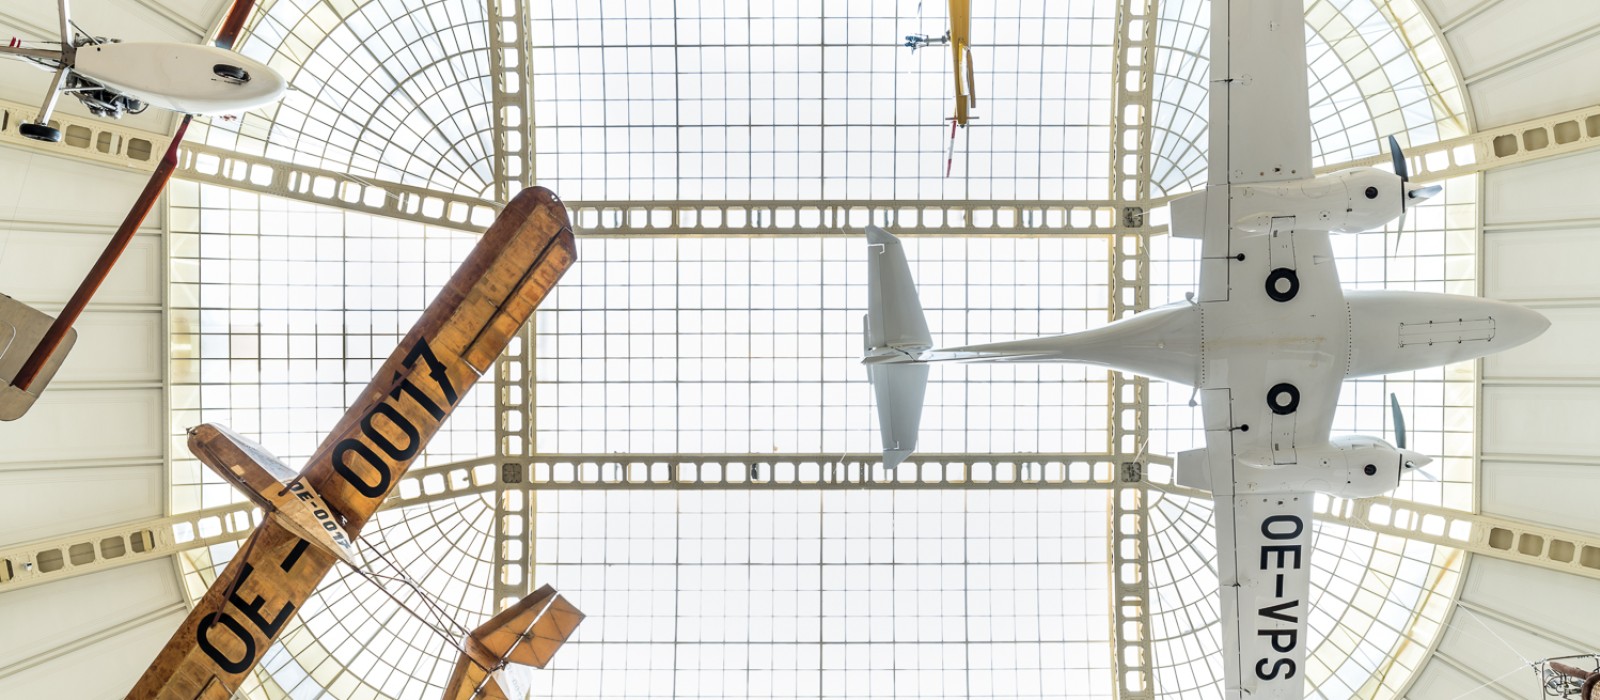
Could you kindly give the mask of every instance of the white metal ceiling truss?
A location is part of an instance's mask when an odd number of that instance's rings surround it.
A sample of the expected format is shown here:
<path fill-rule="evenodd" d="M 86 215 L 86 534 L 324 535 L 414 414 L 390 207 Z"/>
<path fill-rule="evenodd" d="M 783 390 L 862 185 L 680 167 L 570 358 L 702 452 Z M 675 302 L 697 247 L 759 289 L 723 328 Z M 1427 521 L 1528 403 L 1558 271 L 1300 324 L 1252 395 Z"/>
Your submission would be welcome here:
<path fill-rule="evenodd" d="M 620 236 L 843 235 L 870 223 L 893 227 L 899 235 L 1102 235 L 1131 230 L 1163 231 L 1163 227 L 1145 227 L 1145 214 L 1166 201 L 1159 199 L 1066 201 L 974 200 L 921 201 L 867 200 L 827 203 L 786 200 L 598 202 L 566 202 L 575 227 L 583 234 Z M 473 197 L 309 167 L 196 143 L 183 144 L 176 177 L 306 202 L 461 230 L 480 232 L 498 211 L 498 203 Z M 1414 182 L 1428 183 L 1502 167 L 1573 154 L 1600 146 L 1600 104 L 1490 129 L 1455 139 L 1406 147 Z M 57 113 L 53 121 L 66 135 L 60 144 L 46 144 L 21 137 L 16 128 L 36 107 L 0 99 L 0 144 L 149 172 L 171 137 L 124 127 L 102 120 Z M 1387 154 L 1320 167 L 1318 173 L 1388 162 Z"/>
<path fill-rule="evenodd" d="M 1009 454 L 915 455 L 890 475 L 881 474 L 880 455 L 551 455 L 507 461 L 485 458 L 411 470 L 385 508 L 403 508 L 499 491 L 506 464 L 519 465 L 522 477 L 514 486 L 528 492 L 539 490 L 648 489 L 668 490 L 853 489 L 1122 489 L 1119 454 Z M 1327 499 L 1316 508 L 1318 521 L 1464 550 L 1470 553 L 1600 580 L 1600 534 L 1577 532 L 1520 521 L 1385 498 L 1373 499 Z M 253 528 L 257 517 L 253 504 L 241 503 L 26 543 L 0 550 L 0 593 L 155 559 L 204 546 L 243 539 Z M 1173 496 L 1208 499 L 1210 494 L 1148 480 L 1149 488 Z M 1170 463 L 1166 458 L 1150 457 L 1150 464 Z"/>
<path fill-rule="evenodd" d="M 492 79 L 492 134 L 496 201 L 507 202 L 532 182 L 532 104 L 526 88 L 534 83 L 530 63 L 532 51 L 527 32 L 526 3 L 519 0 L 487 0 L 489 39 L 489 68 Z M 492 565 L 496 606 L 501 610 L 532 592 L 535 502 L 519 489 L 520 474 L 504 473 L 494 498 Z M 530 321 L 513 338 L 494 366 L 496 453 L 502 457 L 530 457 L 534 452 L 531 398 L 533 358 L 533 325 Z"/>
<path fill-rule="evenodd" d="M 1114 689 L 1121 700 L 1149 700 L 1155 697 L 1151 628 L 1149 563 L 1149 495 L 1141 459 L 1149 436 L 1149 378 L 1128 373 L 1109 372 L 1109 431 L 1112 449 L 1120 455 L 1110 507 L 1111 519 L 1107 541 L 1110 570 Z M 1112 235 L 1110 261 L 1110 320 L 1124 319 L 1150 307 L 1150 272 L 1148 204 L 1150 192 L 1151 126 L 1158 0 L 1121 0 L 1118 9 L 1111 78 L 1114 86 L 1110 193 L 1135 203 L 1119 207 L 1118 228 Z"/>

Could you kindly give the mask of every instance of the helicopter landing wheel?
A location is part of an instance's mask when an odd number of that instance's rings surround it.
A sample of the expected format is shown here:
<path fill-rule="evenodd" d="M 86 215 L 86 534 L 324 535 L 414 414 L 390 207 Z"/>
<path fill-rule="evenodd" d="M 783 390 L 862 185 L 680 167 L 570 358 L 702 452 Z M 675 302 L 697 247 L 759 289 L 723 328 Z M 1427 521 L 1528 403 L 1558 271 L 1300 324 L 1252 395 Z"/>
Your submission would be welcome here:
<path fill-rule="evenodd" d="M 18 131 L 22 136 L 38 141 L 55 143 L 61 141 L 62 137 L 61 131 L 46 124 L 39 124 L 24 122 L 18 124 Z"/>

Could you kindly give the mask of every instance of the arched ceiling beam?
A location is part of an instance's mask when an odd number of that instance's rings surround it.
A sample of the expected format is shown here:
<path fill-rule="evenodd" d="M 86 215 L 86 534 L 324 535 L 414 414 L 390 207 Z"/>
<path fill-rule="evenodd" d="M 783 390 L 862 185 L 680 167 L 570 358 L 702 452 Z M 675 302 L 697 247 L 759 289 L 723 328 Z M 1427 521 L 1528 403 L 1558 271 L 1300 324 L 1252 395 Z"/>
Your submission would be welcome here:
<path fill-rule="evenodd" d="M 595 455 L 553 455 L 505 460 L 489 457 L 411 470 L 385 508 L 405 508 L 498 490 L 506 464 L 519 466 L 519 487 L 526 490 L 652 489 L 660 490 L 823 489 L 1117 489 L 1123 454 L 1063 454 L 917 455 L 888 476 L 882 474 L 878 455 Z M 1465 550 L 1470 553 L 1600 580 L 1600 534 L 1577 532 L 1492 516 L 1383 498 L 1379 499 L 1328 499 L 1317 507 L 1317 519 L 1323 522 Z M 256 524 L 254 505 L 242 503 L 0 548 L 0 593 L 156 558 L 199 547 L 242 539 Z M 1150 481 L 1151 490 L 1176 496 L 1209 499 L 1208 493 Z M 1148 463 L 1170 465 L 1170 457 L 1150 456 Z"/>

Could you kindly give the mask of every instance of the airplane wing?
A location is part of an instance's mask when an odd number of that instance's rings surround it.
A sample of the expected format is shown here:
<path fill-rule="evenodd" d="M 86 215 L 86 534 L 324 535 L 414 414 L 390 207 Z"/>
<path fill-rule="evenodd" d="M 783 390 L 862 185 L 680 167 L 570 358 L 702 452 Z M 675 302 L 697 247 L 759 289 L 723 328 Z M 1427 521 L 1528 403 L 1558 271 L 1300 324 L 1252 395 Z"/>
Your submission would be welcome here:
<path fill-rule="evenodd" d="M 1179 473 L 1205 469 L 1213 493 L 1224 665 L 1225 699 L 1234 700 L 1269 698 L 1299 700 L 1303 699 L 1312 544 L 1313 493 L 1309 489 L 1297 492 L 1257 493 L 1245 488 L 1255 468 L 1236 458 L 1241 443 L 1249 443 L 1240 414 L 1235 416 L 1238 395 L 1228 388 L 1214 388 L 1199 391 L 1207 446 L 1178 454 Z"/>
<path fill-rule="evenodd" d="M 300 473 L 305 482 L 316 489 L 350 534 L 355 537 L 474 382 L 487 370 L 576 257 L 575 242 L 564 207 L 550 190 L 536 187 L 521 192 L 507 206 Z M 334 557 L 291 534 L 270 517 L 246 542 L 129 693 L 128 698 L 227 698 L 257 663 L 335 561 Z"/>
<path fill-rule="evenodd" d="M 1299 179 L 1312 176 L 1304 8 L 1302 2 L 1281 0 L 1212 0 L 1209 172 L 1208 185 L 1241 184 Z"/>
<path fill-rule="evenodd" d="M 1299 491 L 1260 492 L 1250 483 L 1274 467 L 1299 464 L 1298 447 L 1325 447 L 1349 358 L 1349 313 L 1326 232 L 1309 228 L 1317 223 L 1270 216 L 1244 222 L 1235 211 L 1232 186 L 1312 178 L 1304 10 L 1300 0 L 1213 0 L 1209 172 L 1208 191 L 1173 206 L 1173 232 L 1203 237 L 1198 303 L 1202 317 L 1200 392 L 1207 447 L 1180 455 L 1180 472 L 1202 472 L 1214 496 L 1226 696 L 1230 700 L 1273 698 L 1300 700 L 1304 697 L 1314 482 Z"/>

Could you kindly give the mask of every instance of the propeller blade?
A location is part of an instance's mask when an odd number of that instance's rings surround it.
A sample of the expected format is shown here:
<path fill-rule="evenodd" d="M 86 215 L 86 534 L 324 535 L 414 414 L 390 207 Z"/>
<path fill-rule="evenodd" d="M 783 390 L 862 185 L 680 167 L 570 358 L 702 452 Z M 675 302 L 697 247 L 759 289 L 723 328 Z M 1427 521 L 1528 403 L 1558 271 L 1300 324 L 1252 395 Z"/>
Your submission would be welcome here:
<path fill-rule="evenodd" d="M 1407 216 L 1407 210 L 1403 206 L 1399 219 L 1396 242 L 1395 255 L 1399 255 L 1405 229 L 1405 225 Z"/>
<path fill-rule="evenodd" d="M 1409 180 L 1408 166 L 1402 150 L 1398 144 L 1397 140 L 1392 134 L 1388 138 L 1390 149 L 1390 153 L 1395 173 L 1401 178 L 1403 183 Z"/>
<path fill-rule="evenodd" d="M 1443 186 L 1436 184 L 1412 189 L 1407 192 L 1408 199 L 1416 201 L 1424 201 L 1437 195 L 1442 192 Z"/>
<path fill-rule="evenodd" d="M 1432 482 L 1438 482 L 1439 478 L 1428 471 L 1423 469 L 1415 469 L 1414 472 L 1421 475 L 1425 479 Z"/>
<path fill-rule="evenodd" d="M 1406 449 L 1407 442 L 1406 437 L 1406 430 L 1403 415 L 1396 395 L 1392 392 L 1390 396 L 1390 401 L 1396 436 L 1396 446 L 1401 449 Z"/>

